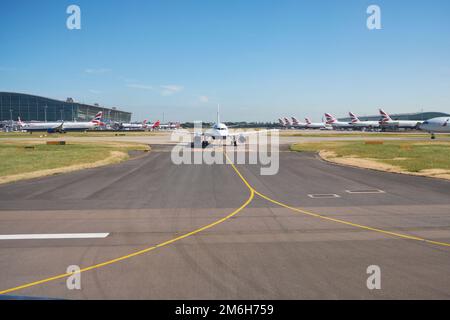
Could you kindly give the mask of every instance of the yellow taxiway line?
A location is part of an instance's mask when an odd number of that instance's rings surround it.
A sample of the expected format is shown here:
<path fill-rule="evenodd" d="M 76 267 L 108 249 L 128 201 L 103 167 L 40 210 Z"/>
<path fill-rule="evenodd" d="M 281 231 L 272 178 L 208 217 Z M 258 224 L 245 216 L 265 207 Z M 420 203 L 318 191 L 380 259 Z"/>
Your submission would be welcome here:
<path fill-rule="evenodd" d="M 255 194 L 268 201 L 293 211 L 317 218 L 325 220 L 331 221 L 366 230 L 385 234 L 406 239 L 420 241 L 442 246 L 450 247 L 450 243 L 435 241 L 419 237 L 399 233 L 363 225 L 354 223 L 347 221 L 326 216 L 316 213 L 293 207 L 279 201 L 273 199 L 259 192 L 251 186 L 251 185 L 243 176 L 239 171 L 235 165 L 231 162 L 227 155 L 226 156 L 230 163 L 233 168 L 245 184 L 254 191 Z"/>

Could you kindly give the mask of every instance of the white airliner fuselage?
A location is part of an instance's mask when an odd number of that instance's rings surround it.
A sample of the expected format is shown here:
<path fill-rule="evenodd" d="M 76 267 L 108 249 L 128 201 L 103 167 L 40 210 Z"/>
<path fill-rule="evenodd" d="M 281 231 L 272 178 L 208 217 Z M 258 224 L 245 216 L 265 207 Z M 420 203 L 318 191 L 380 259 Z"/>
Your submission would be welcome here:
<path fill-rule="evenodd" d="M 380 126 L 383 127 L 394 127 L 408 129 L 413 129 L 418 128 L 423 121 L 419 121 L 413 120 L 415 121 L 409 120 L 394 120 L 390 117 L 388 113 L 387 113 L 382 109 L 379 110 L 382 119 L 380 122 Z"/>
<path fill-rule="evenodd" d="M 295 128 L 306 128 L 307 124 L 299 121 L 296 117 L 291 117 L 292 121 L 292 126 Z"/>
<path fill-rule="evenodd" d="M 265 131 L 276 131 L 274 130 L 250 131 L 234 133 L 230 133 L 229 129 L 226 124 L 220 122 L 219 106 L 217 112 L 217 120 L 210 129 L 208 129 L 204 132 L 194 132 L 194 141 L 192 142 L 192 146 L 200 145 L 204 147 L 208 146 L 210 142 L 206 139 L 210 138 L 214 140 L 221 140 L 223 141 L 230 140 L 232 145 L 237 146 L 237 142 L 245 143 L 247 139 L 247 136 L 264 132 Z M 207 138 L 205 139 L 202 140 L 202 138 Z"/>
<path fill-rule="evenodd" d="M 432 134 L 432 138 L 434 138 L 434 133 L 450 132 L 450 117 L 438 117 L 423 122 L 420 126 L 419 128 Z"/>
<path fill-rule="evenodd" d="M 102 112 L 98 112 L 93 120 L 89 122 L 36 122 L 37 123 L 32 122 L 26 123 L 22 122 L 20 118 L 18 120 L 19 125 L 23 131 L 24 130 L 28 132 L 41 131 L 46 131 L 50 133 L 56 132 L 79 131 L 84 131 L 92 129 L 104 124 L 101 122 Z"/>
<path fill-rule="evenodd" d="M 380 126 L 380 125 L 379 121 L 361 121 L 354 113 L 350 112 L 349 111 L 349 115 L 351 119 L 351 124 L 353 127 L 360 128 L 370 128 L 368 129 L 379 128 Z"/>
<path fill-rule="evenodd" d="M 58 132 L 62 132 L 63 130 L 63 122 L 34 122 L 24 123 L 19 120 L 19 125 L 22 130 L 29 132 L 37 131 Z"/>
<path fill-rule="evenodd" d="M 315 123 L 311 122 L 309 118 L 305 118 L 306 124 L 305 128 L 310 129 L 327 129 L 331 130 L 332 128 L 332 127 L 325 123 L 319 122 L 321 123 Z"/>
<path fill-rule="evenodd" d="M 351 129 L 352 127 L 352 125 L 347 122 L 342 122 L 337 120 L 334 116 L 329 113 L 325 113 L 326 121 L 327 119 L 326 123 L 331 126 L 332 126 L 332 128 L 336 130 L 347 129 Z"/>
<path fill-rule="evenodd" d="M 352 126 L 357 127 L 375 128 L 379 128 L 380 126 L 380 125 L 379 121 L 359 121 L 357 122 L 352 122 Z"/>
<path fill-rule="evenodd" d="M 215 123 L 211 128 L 205 131 L 204 135 L 208 137 L 212 137 L 214 139 L 226 139 L 229 135 L 229 130 L 227 126 L 223 123 Z"/>

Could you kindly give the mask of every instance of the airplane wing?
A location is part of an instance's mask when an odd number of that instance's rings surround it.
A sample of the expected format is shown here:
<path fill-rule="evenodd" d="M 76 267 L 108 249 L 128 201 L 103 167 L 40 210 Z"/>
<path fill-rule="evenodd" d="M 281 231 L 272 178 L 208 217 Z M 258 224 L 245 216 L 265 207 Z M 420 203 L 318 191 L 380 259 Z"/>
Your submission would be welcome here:
<path fill-rule="evenodd" d="M 61 122 L 61 123 L 55 126 L 49 127 L 47 130 L 48 133 L 52 133 L 57 132 L 62 133 L 60 132 L 64 131 L 64 122 Z"/>
<path fill-rule="evenodd" d="M 243 137 L 244 138 L 251 135 L 255 135 L 263 133 L 275 132 L 279 132 L 279 129 L 269 129 L 271 130 L 246 131 L 238 132 L 228 133 L 227 137 L 236 138 L 234 139 Z M 204 130 L 206 131 L 196 132 L 190 132 L 190 135 L 194 137 L 194 139 L 197 137 L 215 137 L 216 135 L 212 132 L 208 130 Z"/>
<path fill-rule="evenodd" d="M 280 130 L 278 129 L 269 129 L 271 130 L 266 130 L 250 131 L 246 131 L 233 133 L 229 133 L 229 136 L 233 137 L 240 136 L 246 136 L 256 134 L 266 133 L 271 132 L 277 132 Z"/>

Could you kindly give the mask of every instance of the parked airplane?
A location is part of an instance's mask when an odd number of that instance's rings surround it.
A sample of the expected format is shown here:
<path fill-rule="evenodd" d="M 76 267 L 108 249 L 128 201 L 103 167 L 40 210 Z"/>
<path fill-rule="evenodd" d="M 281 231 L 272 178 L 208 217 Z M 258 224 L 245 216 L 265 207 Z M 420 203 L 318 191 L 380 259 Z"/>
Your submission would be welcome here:
<path fill-rule="evenodd" d="M 307 129 L 332 129 L 332 127 L 327 124 L 322 122 L 318 123 L 312 123 L 309 118 L 305 118 L 306 126 Z"/>
<path fill-rule="evenodd" d="M 278 121 L 279 125 L 284 128 L 288 127 L 287 126 L 286 122 L 281 118 L 279 118 Z"/>
<path fill-rule="evenodd" d="M 383 109 L 379 109 L 380 115 L 383 117 L 380 121 L 380 125 L 383 127 L 393 126 L 393 127 L 409 129 L 414 129 L 419 128 L 420 124 L 424 121 L 410 120 L 392 120 L 388 113 L 386 113 Z"/>
<path fill-rule="evenodd" d="M 293 127 L 298 128 L 306 128 L 307 124 L 307 123 L 300 122 L 296 117 L 291 117 L 292 121 L 292 123 Z"/>
<path fill-rule="evenodd" d="M 432 139 L 435 139 L 435 133 L 442 132 L 450 132 L 450 117 L 438 117 L 436 118 L 430 119 L 422 123 L 419 128 L 430 133 Z"/>
<path fill-rule="evenodd" d="M 21 121 L 20 116 L 18 119 L 18 124 L 21 129 L 31 133 L 37 131 L 52 133 L 56 133 L 57 132 L 61 133 L 69 131 L 85 131 L 103 125 L 102 121 L 101 123 L 102 112 L 98 112 L 93 120 L 89 122 L 35 122 L 31 122 L 25 123 Z"/>
<path fill-rule="evenodd" d="M 276 131 L 278 130 L 269 130 L 251 131 L 234 133 L 230 133 L 228 127 L 224 123 L 220 122 L 220 114 L 219 107 L 218 105 L 217 114 L 217 119 L 211 128 L 205 131 L 200 133 L 194 131 L 194 140 L 191 144 L 192 147 L 201 145 L 203 148 L 207 147 L 210 143 L 209 139 L 216 140 L 220 140 L 224 141 L 229 140 L 233 146 L 237 146 L 237 142 L 245 143 L 247 139 L 247 136 L 261 133 L 263 132 Z"/>
<path fill-rule="evenodd" d="M 141 123 L 119 123 L 117 127 L 121 130 L 145 130 L 147 127 L 147 120 L 145 120 Z"/>
<path fill-rule="evenodd" d="M 352 126 L 360 128 L 366 128 L 370 129 L 379 128 L 380 126 L 380 125 L 379 121 L 361 121 L 354 113 L 350 112 L 349 111 L 349 115 L 351 119 L 351 122 Z"/>
<path fill-rule="evenodd" d="M 170 130 L 179 129 L 180 127 L 180 123 L 178 122 L 170 122 L 166 124 L 159 124 L 159 128 L 161 129 L 165 129 L 165 130 L 169 129 Z"/>
<path fill-rule="evenodd" d="M 32 133 L 33 132 L 46 132 L 50 133 L 63 132 L 63 122 L 26 122 L 28 123 L 22 122 L 20 117 L 18 117 L 18 127 L 22 130 Z"/>
<path fill-rule="evenodd" d="M 84 131 L 94 129 L 94 128 L 99 126 L 103 126 L 104 124 L 101 120 L 103 112 L 101 111 L 96 114 L 96 115 L 93 120 L 92 120 L 88 122 L 63 122 L 63 127 L 62 125 L 63 132 L 72 131 Z"/>
<path fill-rule="evenodd" d="M 346 122 L 342 122 L 337 120 L 334 116 L 329 113 L 325 113 L 326 121 L 327 124 L 332 126 L 332 128 L 336 130 L 351 129 L 352 127 L 352 125 L 350 123 Z"/>
<path fill-rule="evenodd" d="M 160 120 L 157 120 L 155 123 L 151 123 L 147 125 L 147 128 L 150 130 L 155 130 L 159 128 L 160 126 Z"/>
<path fill-rule="evenodd" d="M 293 125 L 292 121 L 290 119 L 286 117 L 284 117 L 284 121 L 286 125 L 287 128 L 291 128 Z"/>

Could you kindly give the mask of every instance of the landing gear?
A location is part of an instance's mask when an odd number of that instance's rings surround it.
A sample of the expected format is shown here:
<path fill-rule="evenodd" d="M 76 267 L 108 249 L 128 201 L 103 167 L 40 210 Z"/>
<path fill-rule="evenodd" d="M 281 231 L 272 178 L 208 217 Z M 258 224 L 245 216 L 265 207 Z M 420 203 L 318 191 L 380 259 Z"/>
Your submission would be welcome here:
<path fill-rule="evenodd" d="M 237 147 L 237 142 L 235 137 L 234 136 L 231 142 L 231 145 L 235 147 Z"/>
<path fill-rule="evenodd" d="M 195 136 L 193 142 L 191 142 L 191 148 L 205 148 L 209 146 L 210 142 L 205 139 L 204 137 L 200 136 Z"/>
<path fill-rule="evenodd" d="M 202 141 L 201 143 L 201 148 L 203 148 L 203 149 L 209 146 L 210 143 L 207 141 Z M 197 143 L 193 142 L 191 142 L 191 148 L 193 148 L 200 147 L 200 142 L 197 146 Z"/>
<path fill-rule="evenodd" d="M 436 137 L 434 133 L 432 131 L 431 136 L 432 141 L 433 140 L 437 138 Z"/>

